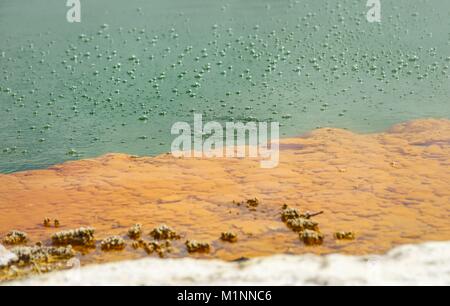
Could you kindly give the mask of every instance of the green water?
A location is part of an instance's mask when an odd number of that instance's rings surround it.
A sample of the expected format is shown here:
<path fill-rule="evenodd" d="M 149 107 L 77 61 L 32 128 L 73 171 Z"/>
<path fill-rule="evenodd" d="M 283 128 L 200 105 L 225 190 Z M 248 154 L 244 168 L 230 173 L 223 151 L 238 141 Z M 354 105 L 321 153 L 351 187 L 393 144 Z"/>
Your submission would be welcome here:
<path fill-rule="evenodd" d="M 361 132 L 379 131 L 399 122 L 417 118 L 450 116 L 450 72 L 450 2 L 446 0 L 382 0 L 382 23 L 369 23 L 366 19 L 366 0 L 306 0 L 298 1 L 276 0 L 109 0 L 81 1 L 81 23 L 67 23 L 65 0 L 0 0 L 0 172 L 4 173 L 44 167 L 67 160 L 92 157 L 111 152 L 151 155 L 169 151 L 171 142 L 170 127 L 175 121 L 193 121 L 193 112 L 201 113 L 209 120 L 275 120 L 282 124 L 282 136 L 292 136 L 322 126 L 342 127 Z"/>

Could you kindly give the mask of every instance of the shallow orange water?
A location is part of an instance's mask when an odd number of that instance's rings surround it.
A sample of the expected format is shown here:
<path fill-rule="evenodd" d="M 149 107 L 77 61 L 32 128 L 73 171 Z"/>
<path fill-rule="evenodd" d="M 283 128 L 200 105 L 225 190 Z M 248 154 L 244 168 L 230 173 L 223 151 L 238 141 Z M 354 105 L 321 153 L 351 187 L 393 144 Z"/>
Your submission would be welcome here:
<path fill-rule="evenodd" d="M 274 169 L 261 169 L 257 160 L 241 159 L 176 159 L 169 155 L 139 158 L 118 154 L 111 154 L 96 159 L 70 162 L 47 169 L 0 176 L 0 236 L 12 229 L 25 230 L 34 242 L 41 240 L 47 242 L 51 234 L 58 229 L 42 227 L 44 217 L 59 218 L 62 230 L 92 225 L 97 231 L 96 237 L 100 239 L 112 234 L 125 235 L 129 227 L 135 223 L 143 223 L 146 234 L 155 226 L 164 223 L 174 228 L 184 237 L 173 245 L 177 248 L 170 257 L 188 256 L 182 243 L 188 238 L 211 242 L 213 247 L 209 255 L 188 255 L 192 256 L 221 258 L 227 260 L 280 253 L 299 254 L 309 252 L 322 254 L 335 252 L 356 254 L 381 253 L 397 245 L 432 240 L 450 240 L 450 121 L 429 119 L 410 122 L 398 125 L 385 133 L 361 135 L 338 129 L 320 129 L 298 138 L 281 140 L 280 166 Z M 280 221 L 280 208 L 284 203 L 304 211 L 325 211 L 323 215 L 316 217 L 325 236 L 325 243 L 319 247 L 307 247 Z M 99 251 L 92 251 L 82 256 L 82 264 L 148 256 L 142 251 L 136 251 L 129 247 L 123 252 L 103 253 Z M 336 242 L 332 236 L 334 231 L 355 230 L 358 239 L 348 242 Z M 229 230 L 236 231 L 240 237 L 238 243 L 231 244 L 219 241 L 220 232 Z M 255 212 L 232 203 L 256 197 L 262 202 Z"/>

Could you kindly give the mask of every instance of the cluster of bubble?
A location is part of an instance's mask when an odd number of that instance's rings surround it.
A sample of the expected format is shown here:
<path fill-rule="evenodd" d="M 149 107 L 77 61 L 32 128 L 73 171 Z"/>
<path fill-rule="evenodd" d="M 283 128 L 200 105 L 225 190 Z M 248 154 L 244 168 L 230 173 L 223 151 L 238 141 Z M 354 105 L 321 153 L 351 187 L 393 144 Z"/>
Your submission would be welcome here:
<path fill-rule="evenodd" d="M 2 121 L 1 125 L 0 172 L 12 171 L 67 159 L 98 155 L 110 151 L 141 154 L 155 154 L 167 151 L 170 143 L 170 125 L 176 121 L 188 121 L 194 112 L 202 113 L 207 119 L 222 121 L 274 120 L 281 122 L 284 135 L 292 135 L 323 124 L 337 126 L 370 126 L 379 112 L 395 117 L 419 117 L 424 100 L 429 101 L 426 115 L 442 113 L 450 115 L 449 106 L 442 110 L 442 99 L 449 96 L 450 35 L 443 39 L 435 39 L 426 26 L 427 18 L 412 10 L 407 1 L 400 0 L 380 24 L 370 24 L 365 19 L 363 1 L 299 1 L 259 3 L 252 15 L 240 19 L 236 13 L 235 1 L 213 2 L 219 7 L 212 15 L 218 22 L 209 24 L 210 19 L 196 21 L 189 12 L 176 12 L 158 21 L 160 28 L 108 25 L 88 26 L 85 32 L 69 39 L 53 39 L 55 33 L 42 31 L 37 39 L 2 37 L 6 44 L 0 50 L 0 64 L 3 72 L 0 87 Z M 449 32 L 448 19 L 435 8 L 429 12 L 442 21 L 440 31 Z M 133 23 L 146 18 L 146 7 L 135 10 Z"/>

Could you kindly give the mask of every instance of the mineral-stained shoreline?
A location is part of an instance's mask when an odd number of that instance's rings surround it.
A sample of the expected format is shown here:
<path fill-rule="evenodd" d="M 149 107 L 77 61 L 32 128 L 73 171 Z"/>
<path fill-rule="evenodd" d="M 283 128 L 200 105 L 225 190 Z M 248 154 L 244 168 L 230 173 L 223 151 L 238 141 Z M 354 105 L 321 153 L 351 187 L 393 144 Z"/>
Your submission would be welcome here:
<path fill-rule="evenodd" d="M 37 244 L 48 246 L 55 242 L 66 242 L 66 234 L 80 227 L 95 227 L 95 238 L 89 239 L 93 247 L 80 251 L 75 244 L 76 258 L 83 265 L 164 256 L 166 260 L 188 257 L 232 261 L 241 258 L 251 258 L 281 254 L 297 255 L 313 253 L 318 255 L 335 254 L 359 255 L 382 254 L 400 245 L 434 241 L 450 241 L 450 200 L 450 120 L 427 119 L 400 124 L 383 133 L 362 135 L 339 129 L 318 129 L 301 137 L 280 140 L 280 165 L 273 169 L 261 169 L 259 161 L 251 159 L 199 159 L 175 158 L 170 155 L 151 157 L 138 157 L 119 154 L 110 154 L 94 159 L 70 162 L 47 169 L 0 175 L 0 237 L 30 246 Z M 175 230 L 177 238 L 170 242 L 170 253 L 151 245 L 160 252 L 148 252 L 154 229 L 165 223 Z M 284 204 L 300 213 L 318 212 L 312 223 L 305 220 L 283 220 L 281 208 Z M 142 230 L 142 238 L 147 244 L 130 241 L 130 227 L 140 223 L 139 229 L 131 230 L 131 237 L 138 230 Z M 320 224 L 320 235 L 301 229 L 315 230 L 315 223 Z M 222 233 L 230 233 L 237 239 L 223 239 Z M 26 241 L 22 241 L 18 231 L 27 233 Z M 205 252 L 189 252 L 199 247 Z M 336 239 L 349 236 L 353 239 Z M 257 198 L 249 203 L 242 202 Z"/>
<path fill-rule="evenodd" d="M 385 255 L 354 256 L 338 255 L 306 255 L 292 256 L 280 255 L 233 263 L 216 260 L 180 259 L 159 259 L 153 258 L 100 265 L 89 266 L 79 269 L 53 273 L 21 281 L 8 283 L 4 285 L 80 285 L 84 286 L 97 285 L 450 285 L 450 242 L 435 242 L 416 245 L 408 245 L 399 247 L 392 250 Z"/>

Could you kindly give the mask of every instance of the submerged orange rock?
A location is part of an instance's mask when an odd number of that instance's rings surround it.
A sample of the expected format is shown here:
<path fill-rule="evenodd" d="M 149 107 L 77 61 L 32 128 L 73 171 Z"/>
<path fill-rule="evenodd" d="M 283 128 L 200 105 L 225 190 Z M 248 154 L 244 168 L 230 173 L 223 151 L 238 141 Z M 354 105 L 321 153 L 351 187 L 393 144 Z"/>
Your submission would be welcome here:
<path fill-rule="evenodd" d="M 51 235 L 58 231 L 88 226 L 96 228 L 95 238 L 99 241 L 113 235 L 126 238 L 128 229 L 135 224 L 142 224 L 142 239 L 151 241 L 150 230 L 164 223 L 176 230 L 182 238 L 173 242 L 173 251 L 166 256 L 172 257 L 191 256 L 198 257 L 232 259 L 283 253 L 298 254 L 310 252 L 321 254 L 337 252 L 351 254 L 382 253 L 397 245 L 432 240 L 450 240 L 450 120 L 420 120 L 398 125 L 385 133 L 362 135 L 339 129 L 320 129 L 298 138 L 284 139 L 280 142 L 280 165 L 273 169 L 261 169 L 259 161 L 247 159 L 177 159 L 168 154 L 155 157 L 134 157 L 118 154 L 112 154 L 94 159 L 70 162 L 43 170 L 30 171 L 0 176 L 0 235 L 3 236 L 12 229 L 25 231 L 31 241 L 49 242 Z M 284 203 L 301 211 L 325 211 L 315 218 L 325 239 L 321 246 L 307 247 L 281 220 L 281 207 Z M 148 256 L 143 249 L 135 250 L 130 244 L 124 251 L 103 253 L 94 249 L 83 252 L 82 264 Z M 211 244 L 210 252 L 188 255 L 184 244 L 186 240 L 206 241 Z M 338 241 L 332 236 L 339 231 L 351 231 L 356 233 L 356 240 Z M 221 242 L 220 233 L 230 231 L 240 236 L 237 243 Z M 59 229 L 45 227 L 41 221 L 48 217 L 60 219 L 61 225 Z M 253 209 L 235 203 L 256 197 L 260 204 Z"/>

